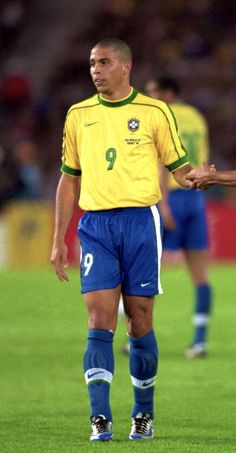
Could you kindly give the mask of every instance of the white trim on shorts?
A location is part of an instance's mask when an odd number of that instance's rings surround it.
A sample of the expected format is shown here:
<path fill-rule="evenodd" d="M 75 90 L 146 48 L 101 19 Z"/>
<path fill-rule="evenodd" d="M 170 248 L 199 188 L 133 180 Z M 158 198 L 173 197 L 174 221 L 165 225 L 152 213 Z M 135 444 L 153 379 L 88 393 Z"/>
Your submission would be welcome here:
<path fill-rule="evenodd" d="M 163 290 L 161 285 L 160 276 L 161 261 L 162 253 L 162 247 L 161 230 L 160 215 L 156 205 L 152 205 L 154 206 L 150 206 L 151 211 L 153 216 L 155 228 L 156 236 L 157 249 L 158 265 L 157 273 L 158 275 L 158 281 L 157 286 L 158 284 L 158 294 L 163 294 Z"/>

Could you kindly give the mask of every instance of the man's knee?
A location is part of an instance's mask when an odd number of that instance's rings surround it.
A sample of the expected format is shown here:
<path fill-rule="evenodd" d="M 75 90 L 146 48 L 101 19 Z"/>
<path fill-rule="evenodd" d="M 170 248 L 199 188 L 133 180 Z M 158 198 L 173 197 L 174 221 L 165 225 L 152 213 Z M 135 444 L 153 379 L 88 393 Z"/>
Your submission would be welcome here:
<path fill-rule="evenodd" d="M 117 317 L 116 314 L 104 311 L 102 312 L 99 310 L 97 310 L 96 309 L 89 312 L 89 328 L 94 329 L 98 329 L 113 330 L 114 332 L 116 325 L 116 321 Z"/>
<path fill-rule="evenodd" d="M 102 329 L 115 331 L 116 327 L 117 319 L 117 315 L 119 299 L 116 293 L 111 290 L 105 290 L 96 292 L 86 293 L 84 296 L 89 316 L 89 328 L 94 329 Z"/>
<path fill-rule="evenodd" d="M 125 302 L 125 310 L 127 318 L 128 332 L 129 335 L 137 338 L 141 337 L 146 334 L 152 329 L 153 319 L 153 298 L 133 298 L 133 299 L 129 297 Z"/>

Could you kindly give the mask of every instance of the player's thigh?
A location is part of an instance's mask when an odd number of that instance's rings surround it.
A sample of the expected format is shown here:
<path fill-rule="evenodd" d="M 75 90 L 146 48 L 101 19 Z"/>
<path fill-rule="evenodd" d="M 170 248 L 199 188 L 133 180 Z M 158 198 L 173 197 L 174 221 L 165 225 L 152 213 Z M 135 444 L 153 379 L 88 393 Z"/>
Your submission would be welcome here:
<path fill-rule="evenodd" d="M 150 297 L 132 296 L 123 295 L 124 307 L 125 312 L 127 321 L 128 330 L 128 334 L 134 337 L 138 338 L 148 333 L 152 329 L 153 323 L 153 313 L 154 297 Z"/>
<path fill-rule="evenodd" d="M 78 231 L 81 249 L 81 267 L 80 272 L 82 293 L 99 290 L 116 288 L 120 283 L 121 276 L 120 271 L 119 259 L 115 252 L 110 232 L 104 217 L 102 216 L 86 213 L 80 221 Z"/>
<path fill-rule="evenodd" d="M 110 330 L 114 331 L 116 330 L 118 310 L 119 303 L 120 297 L 120 285 L 113 289 L 101 290 L 88 292 L 83 295 L 87 307 L 89 318 L 88 323 L 90 328 Z"/>
<path fill-rule="evenodd" d="M 208 282 L 209 277 L 208 276 L 208 251 L 207 249 L 197 250 L 199 249 L 195 249 L 193 250 L 185 250 L 184 255 L 185 253 L 185 258 L 192 280 L 195 285 L 199 285 Z"/>

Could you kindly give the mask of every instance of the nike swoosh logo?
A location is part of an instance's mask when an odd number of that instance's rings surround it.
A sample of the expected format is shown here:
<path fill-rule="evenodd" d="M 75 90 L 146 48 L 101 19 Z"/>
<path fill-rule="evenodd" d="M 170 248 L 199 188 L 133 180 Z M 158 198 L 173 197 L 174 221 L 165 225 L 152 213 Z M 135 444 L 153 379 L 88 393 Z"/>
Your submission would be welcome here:
<path fill-rule="evenodd" d="M 85 127 L 88 127 L 93 125 L 99 122 L 97 121 L 90 123 L 85 123 Z"/>
<path fill-rule="evenodd" d="M 146 282 L 148 283 L 141 283 L 141 287 L 144 287 L 151 284 L 151 282 Z"/>
<path fill-rule="evenodd" d="M 95 372 L 89 375 L 88 373 L 87 377 L 89 379 L 96 375 L 102 373 L 99 371 L 97 372 Z"/>
<path fill-rule="evenodd" d="M 145 382 L 143 383 L 143 387 L 147 387 L 155 383 L 155 379 L 154 379 L 150 382 Z"/>

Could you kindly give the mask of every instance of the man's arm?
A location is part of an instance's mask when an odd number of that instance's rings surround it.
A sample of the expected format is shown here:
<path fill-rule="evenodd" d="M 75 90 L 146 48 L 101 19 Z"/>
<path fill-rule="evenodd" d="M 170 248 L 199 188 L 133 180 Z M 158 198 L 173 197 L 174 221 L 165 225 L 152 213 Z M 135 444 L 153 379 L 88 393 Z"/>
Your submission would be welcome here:
<path fill-rule="evenodd" d="M 64 238 L 76 205 L 79 197 L 80 183 L 80 177 L 74 177 L 63 173 L 59 181 L 56 194 L 55 219 L 54 239 L 51 256 L 50 260 L 54 267 L 59 280 L 69 280 L 68 276 L 63 269 L 68 266 L 67 259 L 67 249 Z"/>
<path fill-rule="evenodd" d="M 182 186 L 187 188 L 191 188 L 192 184 L 186 177 L 193 168 L 190 164 L 187 164 L 173 172 L 173 175 L 176 181 Z"/>
<path fill-rule="evenodd" d="M 212 183 L 226 186 L 235 187 L 236 189 L 236 170 L 231 170 L 233 171 L 216 171 L 215 174 L 210 173 L 210 178 L 212 178 Z"/>

